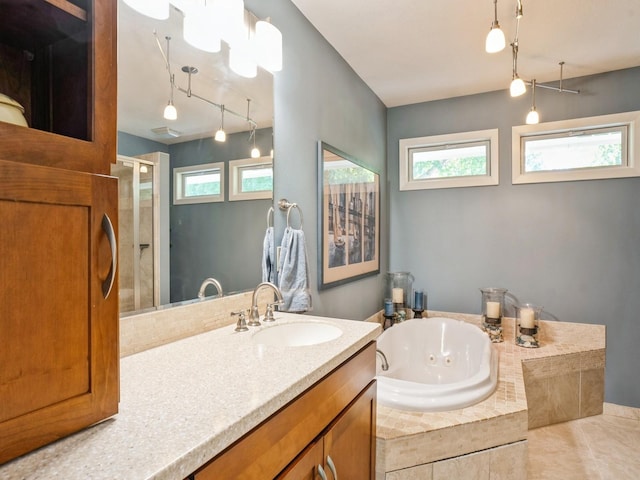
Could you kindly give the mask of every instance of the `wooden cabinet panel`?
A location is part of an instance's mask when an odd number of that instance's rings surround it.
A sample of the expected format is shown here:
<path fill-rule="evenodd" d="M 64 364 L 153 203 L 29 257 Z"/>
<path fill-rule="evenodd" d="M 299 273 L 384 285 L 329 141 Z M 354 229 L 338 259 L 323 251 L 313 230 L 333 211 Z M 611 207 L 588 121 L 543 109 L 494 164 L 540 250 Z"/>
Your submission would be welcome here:
<path fill-rule="evenodd" d="M 111 247 L 102 228 L 103 214 L 109 215 L 113 224 L 117 225 L 117 180 L 113 178 L 52 168 L 0 161 L 0 216 L 3 222 L 3 232 L 0 236 L 0 286 L 0 427 L 0 463 L 71 433 L 116 413 L 118 401 L 118 306 L 117 283 L 108 298 L 103 297 L 102 285 L 112 267 Z"/>
<path fill-rule="evenodd" d="M 324 446 L 322 438 L 313 443 L 281 474 L 277 478 L 277 480 L 318 480 L 321 478 L 318 474 L 318 465 L 323 465 L 323 460 Z"/>
<path fill-rule="evenodd" d="M 374 383 L 357 398 L 349 408 L 344 411 L 324 436 L 324 471 L 331 472 L 330 458 L 339 478 L 354 480 L 373 480 L 375 475 L 375 442 L 376 384 Z M 330 473 L 327 478 L 332 478 Z"/>
<path fill-rule="evenodd" d="M 117 58 L 116 38 L 117 26 L 117 0 L 0 0 L 0 62 L 3 67 L 0 77 L 0 91 L 22 104 L 26 111 L 24 116 L 31 128 L 0 122 L 0 159 L 108 175 L 111 163 L 116 162 L 116 116 Z"/>

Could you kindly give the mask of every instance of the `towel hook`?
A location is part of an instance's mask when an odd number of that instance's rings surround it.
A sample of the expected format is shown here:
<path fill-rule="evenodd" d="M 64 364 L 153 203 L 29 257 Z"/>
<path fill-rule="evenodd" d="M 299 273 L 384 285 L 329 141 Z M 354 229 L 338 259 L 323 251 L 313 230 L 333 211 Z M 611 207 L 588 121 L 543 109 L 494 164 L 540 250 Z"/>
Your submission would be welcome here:
<path fill-rule="evenodd" d="M 299 229 L 301 230 L 303 227 L 303 217 L 302 212 L 300 208 L 296 203 L 292 203 L 287 210 L 287 227 L 290 227 L 290 219 L 289 221 L 291 211 L 295 209 L 297 210 L 299 214 L 300 224 Z"/>
<path fill-rule="evenodd" d="M 273 221 L 274 208 L 272 207 L 273 206 L 269 207 L 267 214 L 267 228 L 272 227 L 274 226 Z"/>

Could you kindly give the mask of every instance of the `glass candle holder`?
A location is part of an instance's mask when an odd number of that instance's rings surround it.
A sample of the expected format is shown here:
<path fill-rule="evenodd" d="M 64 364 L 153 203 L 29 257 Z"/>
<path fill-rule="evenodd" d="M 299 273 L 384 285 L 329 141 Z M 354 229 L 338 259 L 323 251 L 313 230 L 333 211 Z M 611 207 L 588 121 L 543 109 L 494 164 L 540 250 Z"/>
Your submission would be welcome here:
<path fill-rule="evenodd" d="M 482 302 L 481 306 L 482 316 L 482 325 L 483 329 L 489 336 L 493 343 L 503 342 L 503 335 L 502 322 L 505 306 L 505 295 L 508 289 L 500 288 L 481 288 L 482 296 Z"/>
<path fill-rule="evenodd" d="M 515 343 L 519 346 L 525 348 L 537 348 L 540 346 L 539 341 L 539 317 L 543 307 L 538 306 L 528 303 L 524 303 L 516 306 Z"/>

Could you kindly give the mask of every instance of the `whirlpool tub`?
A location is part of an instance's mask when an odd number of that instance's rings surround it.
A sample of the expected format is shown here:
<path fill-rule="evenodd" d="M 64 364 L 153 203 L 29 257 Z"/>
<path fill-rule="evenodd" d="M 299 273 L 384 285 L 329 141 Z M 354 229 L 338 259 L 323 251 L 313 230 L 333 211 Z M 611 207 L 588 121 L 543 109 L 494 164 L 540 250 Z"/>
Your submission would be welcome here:
<path fill-rule="evenodd" d="M 382 356 L 379 356 L 377 366 L 378 402 L 389 407 L 417 411 L 443 411 L 463 408 L 482 401 L 492 394 L 496 388 L 498 375 L 498 351 L 493 347 L 489 337 L 476 326 L 462 321 L 443 317 L 433 317 L 410 320 L 397 324 L 383 332 L 377 339 L 377 347 L 384 355 L 388 364 L 388 370 L 382 371 Z"/>

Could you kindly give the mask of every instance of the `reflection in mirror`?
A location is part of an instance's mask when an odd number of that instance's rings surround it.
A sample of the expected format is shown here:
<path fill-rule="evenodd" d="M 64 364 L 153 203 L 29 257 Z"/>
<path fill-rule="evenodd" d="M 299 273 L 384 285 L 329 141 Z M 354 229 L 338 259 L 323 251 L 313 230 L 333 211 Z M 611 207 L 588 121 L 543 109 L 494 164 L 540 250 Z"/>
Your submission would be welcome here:
<path fill-rule="evenodd" d="M 143 174 L 137 170 L 145 192 L 138 192 L 138 204 L 148 195 L 156 199 L 158 207 L 150 227 L 135 223 L 133 210 L 124 210 L 134 203 L 134 185 L 129 186 L 128 179 L 136 168 L 115 164 L 112 174 L 128 178 L 120 182 L 122 189 L 133 195 L 121 205 L 121 221 L 130 220 L 132 225 L 120 226 L 122 234 L 131 232 L 131 238 L 121 238 L 127 245 L 128 260 L 121 259 L 121 311 L 132 311 L 196 299 L 203 280 L 212 277 L 220 282 L 225 293 L 251 289 L 261 281 L 261 262 L 266 213 L 272 204 L 272 194 L 244 195 L 230 200 L 236 186 L 230 183 L 230 161 L 243 160 L 245 183 L 252 181 L 246 167 L 273 159 L 273 76 L 259 67 L 255 78 L 243 78 L 228 68 L 229 47 L 223 42 L 220 53 L 208 53 L 195 49 L 183 39 L 183 13 L 172 5 L 168 20 L 155 20 L 140 14 L 119 0 L 118 61 L 118 153 L 129 158 L 129 164 L 143 157 L 158 181 L 148 185 Z M 226 165 L 223 183 L 225 194 L 222 202 L 173 205 L 172 184 L 173 169 L 220 162 Z M 168 121 L 163 114 L 168 101 L 176 107 L 177 119 Z M 219 129 L 225 130 L 224 141 L 215 141 L 214 136 Z M 245 20 L 252 26 L 257 19 L 246 11 Z M 259 158 L 251 159 L 253 147 L 260 150 Z M 207 295 L 215 294 L 215 289 L 208 289 Z M 137 213 L 137 223 L 145 215 Z M 135 259 L 143 261 L 135 266 Z"/>

